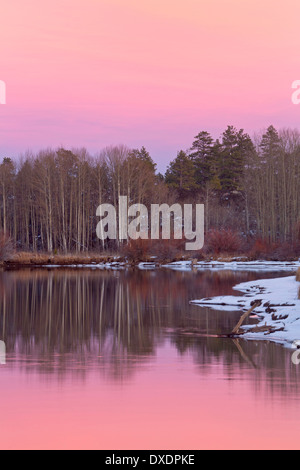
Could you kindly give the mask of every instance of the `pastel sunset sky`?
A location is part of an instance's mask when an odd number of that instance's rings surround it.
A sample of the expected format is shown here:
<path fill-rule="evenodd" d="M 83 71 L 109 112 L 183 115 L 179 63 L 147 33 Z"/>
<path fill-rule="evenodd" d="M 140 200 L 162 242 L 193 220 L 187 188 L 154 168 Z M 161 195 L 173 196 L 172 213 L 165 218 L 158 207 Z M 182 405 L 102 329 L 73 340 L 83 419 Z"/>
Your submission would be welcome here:
<path fill-rule="evenodd" d="M 6 105 L 0 105 L 0 157 L 7 156 L 15 157 L 29 149 L 34 151 L 50 146 L 85 147 L 93 154 L 107 145 L 122 143 L 135 148 L 144 145 L 154 159 L 162 168 L 175 157 L 178 150 L 190 148 L 196 134 L 201 130 L 208 130 L 216 139 L 229 123 L 251 134 L 272 124 L 278 127 L 300 127 L 300 106 L 291 104 L 292 82 L 300 77 L 300 0 L 54 0 L 11 0 L 0 4 L 0 79 L 5 81 L 7 89 Z"/>

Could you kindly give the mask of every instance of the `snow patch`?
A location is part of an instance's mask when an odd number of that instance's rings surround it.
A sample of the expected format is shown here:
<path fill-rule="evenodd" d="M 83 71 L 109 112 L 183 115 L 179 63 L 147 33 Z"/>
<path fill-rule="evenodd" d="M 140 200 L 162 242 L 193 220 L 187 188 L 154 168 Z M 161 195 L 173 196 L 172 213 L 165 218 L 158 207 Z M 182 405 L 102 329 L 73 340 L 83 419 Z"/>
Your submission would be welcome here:
<path fill-rule="evenodd" d="M 202 270 L 227 270 L 250 271 L 260 271 L 264 272 L 275 271 L 296 271 L 300 265 L 300 261 L 264 261 L 260 260 L 258 261 L 229 261 L 231 262 L 213 261 L 210 262 L 206 261 L 199 261 L 195 263 L 191 261 L 179 261 L 163 265 L 163 267 L 176 270 L 189 270 L 193 269 Z"/>
<path fill-rule="evenodd" d="M 251 332 L 253 325 L 241 326 L 244 331 L 243 337 L 250 339 L 267 339 L 278 342 L 294 348 L 294 341 L 300 340 L 300 299 L 298 299 L 298 291 L 300 283 L 296 281 L 295 276 L 289 276 L 273 279 L 266 279 L 241 283 L 235 286 L 234 289 L 245 294 L 240 296 L 220 296 L 190 301 L 192 303 L 218 310 L 231 311 L 241 310 L 241 314 L 249 309 L 255 300 L 261 300 L 261 305 L 255 308 L 252 313 L 259 317 L 259 322 L 257 326 L 262 326 L 266 324 L 271 327 L 271 332 Z"/>

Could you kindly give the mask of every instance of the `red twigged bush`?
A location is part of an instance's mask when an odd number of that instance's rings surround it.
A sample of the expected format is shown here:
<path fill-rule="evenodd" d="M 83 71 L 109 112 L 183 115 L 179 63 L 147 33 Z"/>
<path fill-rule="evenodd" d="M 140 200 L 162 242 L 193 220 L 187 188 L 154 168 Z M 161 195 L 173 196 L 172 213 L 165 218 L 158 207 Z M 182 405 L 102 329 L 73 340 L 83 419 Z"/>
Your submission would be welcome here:
<path fill-rule="evenodd" d="M 276 245 L 265 239 L 260 238 L 256 238 L 258 239 L 255 239 L 253 244 L 249 251 L 249 257 L 252 259 L 261 259 L 259 258 L 269 259 L 270 255 L 274 252 L 277 245 Z"/>
<path fill-rule="evenodd" d="M 130 262 L 137 263 L 135 262 L 149 261 L 155 257 L 159 261 L 172 261 L 177 259 L 178 254 L 182 252 L 184 246 L 185 240 L 173 240 L 175 239 L 165 240 L 160 239 L 158 240 L 148 240 L 138 239 L 136 240 L 129 240 L 128 243 L 124 244 L 122 248 L 122 255 Z"/>
<path fill-rule="evenodd" d="M 208 253 L 219 254 L 223 253 L 230 254 L 237 253 L 242 249 L 243 241 L 239 233 L 230 229 L 212 229 L 206 234 L 205 239 L 205 248 Z"/>
<path fill-rule="evenodd" d="M 138 239 L 136 240 L 130 240 L 122 246 L 121 253 L 128 261 L 133 262 L 146 261 L 150 254 L 151 242 L 151 240 Z"/>
<path fill-rule="evenodd" d="M 170 261 L 175 261 L 180 258 L 181 258 L 180 254 L 184 253 L 185 249 L 185 240 L 177 240 L 171 239 L 169 240 L 158 240 L 153 242 L 151 253 L 154 256 L 160 261 L 167 261 L 172 262 Z"/>
<path fill-rule="evenodd" d="M 300 253 L 300 249 L 299 242 L 282 242 L 278 243 L 271 255 L 270 259 L 280 261 L 297 260 L 299 257 Z"/>
<path fill-rule="evenodd" d="M 11 240 L 3 231 L 1 232 L 0 233 L 0 261 L 6 261 L 10 259 L 13 253 L 13 245 Z"/>
<path fill-rule="evenodd" d="M 300 254 L 300 245 L 298 241 L 294 242 L 283 242 L 279 241 L 275 242 L 270 242 L 269 240 L 258 238 L 254 242 L 248 253 L 250 259 L 261 259 L 273 261 L 279 261 L 294 260 L 299 258 Z"/>

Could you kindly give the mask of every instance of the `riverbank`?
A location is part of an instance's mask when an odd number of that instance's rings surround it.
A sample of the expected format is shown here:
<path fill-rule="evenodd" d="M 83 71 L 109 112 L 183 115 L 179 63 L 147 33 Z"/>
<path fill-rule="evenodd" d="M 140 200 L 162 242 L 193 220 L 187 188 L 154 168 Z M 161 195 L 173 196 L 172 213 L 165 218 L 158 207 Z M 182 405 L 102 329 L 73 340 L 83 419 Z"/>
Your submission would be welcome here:
<path fill-rule="evenodd" d="M 2 262 L 2 267 L 15 268 L 40 266 L 51 267 L 109 267 L 113 266 L 126 267 L 153 268 L 162 267 L 177 270 L 204 269 L 215 270 L 229 269 L 248 270 L 282 270 L 297 269 L 300 265 L 300 259 L 280 261 L 282 260 L 274 260 L 254 259 L 243 256 L 230 256 L 222 255 L 214 257 L 210 256 L 200 260 L 185 255 L 175 258 L 168 259 L 153 256 L 134 260 L 116 253 L 102 254 L 96 253 L 62 254 L 58 254 L 23 252 L 15 252 L 10 258 Z"/>
<path fill-rule="evenodd" d="M 249 310 L 254 303 L 259 301 L 262 303 L 252 311 L 252 315 L 257 315 L 258 322 L 255 326 L 251 325 L 242 326 L 239 333 L 246 339 L 256 339 L 271 340 L 282 344 L 289 347 L 295 347 L 294 342 L 300 339 L 300 306 L 299 291 L 300 285 L 295 276 L 289 276 L 273 279 L 266 279 L 242 283 L 235 286 L 234 290 L 240 292 L 242 295 L 230 295 L 192 300 L 191 303 L 204 307 L 231 312 L 239 310 L 243 313 Z"/>
<path fill-rule="evenodd" d="M 222 270 L 259 271 L 296 271 L 300 266 L 300 260 L 292 261 L 279 261 L 257 260 L 248 260 L 245 258 L 234 258 L 230 260 L 211 260 L 194 262 L 194 260 L 188 261 L 181 261 L 164 264 L 164 267 L 175 270 L 182 271 L 193 269 L 194 270 L 209 270 L 218 271 Z"/>
<path fill-rule="evenodd" d="M 8 259 L 2 262 L 3 267 L 16 267 L 52 266 L 66 266 L 98 264 L 106 264 L 114 262 L 123 263 L 125 260 L 121 257 L 114 254 L 109 254 L 105 255 L 97 253 L 61 254 L 53 254 L 38 252 L 35 253 L 31 252 L 16 252 Z"/>

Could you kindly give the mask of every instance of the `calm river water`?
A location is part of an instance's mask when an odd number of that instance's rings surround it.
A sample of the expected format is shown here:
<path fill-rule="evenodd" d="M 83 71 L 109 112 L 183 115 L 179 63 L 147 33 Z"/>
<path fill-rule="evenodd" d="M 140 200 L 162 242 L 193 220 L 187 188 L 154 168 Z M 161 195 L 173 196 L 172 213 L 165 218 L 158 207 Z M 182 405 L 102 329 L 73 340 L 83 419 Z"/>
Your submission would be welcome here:
<path fill-rule="evenodd" d="M 290 275 L 290 273 L 264 273 L 221 271 L 179 272 L 167 270 L 142 271 L 138 270 L 108 271 L 81 269 L 36 269 L 0 272 L 0 339 L 7 347 L 0 366 L 0 449 L 187 449 L 299 449 L 300 407 L 300 367 L 293 364 L 289 350 L 273 343 L 216 338 L 215 334 L 229 332 L 240 317 L 240 312 L 220 312 L 190 304 L 190 300 L 215 295 L 232 294 L 232 286 L 240 282 L 261 278 Z"/>

